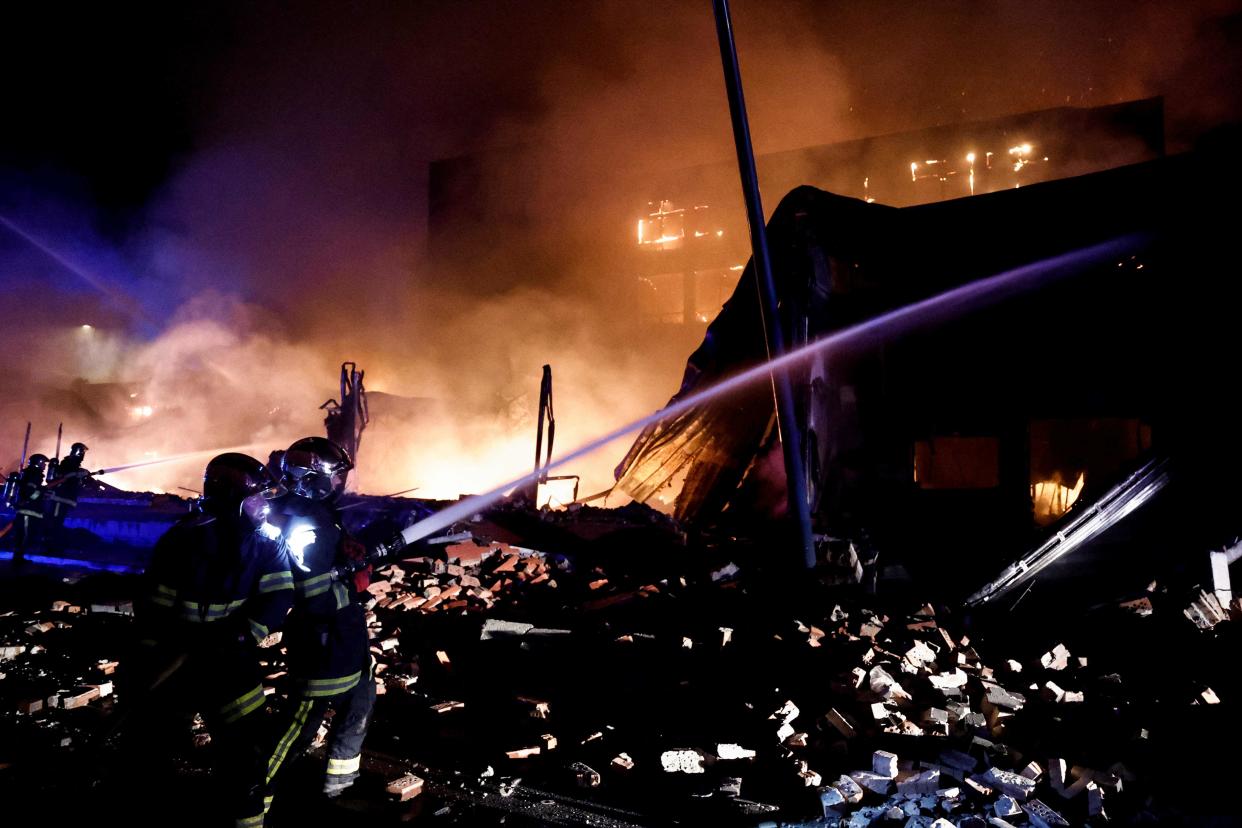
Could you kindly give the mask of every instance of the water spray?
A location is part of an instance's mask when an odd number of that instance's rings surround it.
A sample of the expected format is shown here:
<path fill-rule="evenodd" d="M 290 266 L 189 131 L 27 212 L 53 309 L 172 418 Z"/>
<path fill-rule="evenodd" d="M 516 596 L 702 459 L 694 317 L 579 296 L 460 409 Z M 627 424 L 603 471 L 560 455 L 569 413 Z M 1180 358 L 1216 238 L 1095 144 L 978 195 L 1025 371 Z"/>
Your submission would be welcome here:
<path fill-rule="evenodd" d="M 5 216 L 0 215 L 0 224 L 32 247 L 38 250 L 61 267 L 77 276 L 88 285 L 110 300 L 117 308 L 151 325 L 156 325 L 155 321 L 148 316 L 133 297 L 122 291 L 103 278 L 76 264 L 47 244 L 22 228 Z"/>
<path fill-rule="evenodd" d="M 832 333 L 816 341 L 777 358 L 759 364 L 643 418 L 617 428 L 593 440 L 535 472 L 528 473 L 486 493 L 470 496 L 413 524 L 373 551 L 371 558 L 384 557 L 470 517 L 502 500 L 510 490 L 531 485 L 541 474 L 579 459 L 618 439 L 656 423 L 677 416 L 721 396 L 769 378 L 772 372 L 784 373 L 815 354 L 878 343 L 1008 298 L 1047 282 L 1062 279 L 1129 254 L 1146 243 L 1146 236 L 1131 235 L 1032 263 L 952 289 Z"/>
<path fill-rule="evenodd" d="M 85 473 L 94 476 L 117 473 L 122 471 L 210 456 L 233 452 L 244 452 L 261 447 L 258 443 L 239 446 L 193 451 L 165 457 L 119 465 Z"/>

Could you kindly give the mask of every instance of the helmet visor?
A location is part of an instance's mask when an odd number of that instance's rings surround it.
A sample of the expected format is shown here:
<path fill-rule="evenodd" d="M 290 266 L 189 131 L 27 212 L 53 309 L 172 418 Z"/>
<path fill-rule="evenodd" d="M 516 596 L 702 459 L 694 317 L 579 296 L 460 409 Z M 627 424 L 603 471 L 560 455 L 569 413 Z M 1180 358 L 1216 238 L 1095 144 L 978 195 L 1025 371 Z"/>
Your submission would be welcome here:
<path fill-rule="evenodd" d="M 323 500 L 344 488 L 346 471 L 327 473 L 300 466 L 295 466 L 286 469 L 284 480 L 285 486 L 296 495 L 311 500 Z"/>
<path fill-rule="evenodd" d="M 271 511 L 270 501 L 285 493 L 283 486 L 273 485 L 249 495 L 242 500 L 240 506 L 240 514 L 249 520 L 253 525 L 258 526 L 267 518 Z"/>

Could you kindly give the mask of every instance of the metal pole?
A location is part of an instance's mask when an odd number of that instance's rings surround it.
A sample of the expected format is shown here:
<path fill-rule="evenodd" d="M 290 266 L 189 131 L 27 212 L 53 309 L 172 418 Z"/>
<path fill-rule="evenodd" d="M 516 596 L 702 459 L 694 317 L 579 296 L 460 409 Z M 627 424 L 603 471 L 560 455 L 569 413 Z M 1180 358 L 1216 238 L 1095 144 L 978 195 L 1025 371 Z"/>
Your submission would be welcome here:
<path fill-rule="evenodd" d="M 761 304 L 771 357 L 780 357 L 786 350 L 778 309 L 778 303 L 768 248 L 764 218 L 729 9 L 728 0 L 713 0 L 717 32 L 731 114 L 735 146 L 749 223 L 753 265 L 762 300 Z M 776 405 L 786 473 L 789 511 L 796 524 L 804 565 L 808 568 L 815 566 L 815 554 L 801 445 L 801 437 L 796 420 L 792 387 L 788 375 L 781 371 L 773 377 L 776 390 Z"/>
<path fill-rule="evenodd" d="M 543 365 L 537 419 L 537 431 L 534 472 L 539 473 L 544 462 L 542 457 L 543 451 L 543 439 L 545 418 L 547 414 L 548 399 L 550 394 L 551 380 L 551 370 L 550 365 Z"/>
<path fill-rule="evenodd" d="M 19 465 L 19 470 L 24 470 L 26 463 L 32 424 L 28 421 L 26 428 L 20 464 Z"/>

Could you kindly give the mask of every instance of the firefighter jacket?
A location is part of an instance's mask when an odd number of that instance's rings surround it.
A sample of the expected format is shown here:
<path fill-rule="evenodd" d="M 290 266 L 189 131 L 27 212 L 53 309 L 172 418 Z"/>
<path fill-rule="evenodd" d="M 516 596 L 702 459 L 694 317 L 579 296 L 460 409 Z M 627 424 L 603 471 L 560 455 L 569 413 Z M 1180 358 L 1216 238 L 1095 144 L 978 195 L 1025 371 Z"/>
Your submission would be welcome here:
<path fill-rule="evenodd" d="M 284 545 L 257 532 L 243 520 L 223 520 L 202 513 L 183 518 L 158 540 L 146 573 L 148 589 L 139 626 L 146 643 L 166 643 L 178 647 L 206 644 L 217 646 L 244 642 L 247 637 L 258 643 L 283 623 L 293 601 L 294 579 Z"/>
<path fill-rule="evenodd" d="M 307 698 L 335 696 L 347 692 L 365 678 L 369 664 L 369 643 L 366 632 L 365 614 L 352 578 L 340 581 L 333 570 L 347 560 L 347 549 L 355 545 L 340 527 L 335 510 L 322 503 L 289 494 L 274 502 L 271 520 L 278 525 L 289 549 L 295 591 L 294 604 L 285 632 L 291 676 L 305 683 L 304 694 Z"/>

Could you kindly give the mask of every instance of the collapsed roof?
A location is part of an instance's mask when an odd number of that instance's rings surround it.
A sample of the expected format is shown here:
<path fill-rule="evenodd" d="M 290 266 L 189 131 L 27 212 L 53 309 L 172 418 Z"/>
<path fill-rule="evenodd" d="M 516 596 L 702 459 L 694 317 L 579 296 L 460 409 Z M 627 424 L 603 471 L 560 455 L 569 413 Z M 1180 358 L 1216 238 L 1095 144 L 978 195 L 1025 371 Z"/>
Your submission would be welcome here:
<path fill-rule="evenodd" d="M 1213 153 L 1200 152 L 986 195 L 899 209 L 840 196 L 810 187 L 799 187 L 783 198 L 767 225 L 782 322 L 792 347 L 960 285 L 1044 259 L 1124 237 L 1176 266 L 1164 276 L 1200 281 L 1220 263 L 1228 213 L 1209 208 L 1209 188 L 1233 171 Z M 766 454 L 776 439 L 773 394 L 763 383 L 702 404 L 642 431 L 617 469 L 617 488 L 644 503 L 684 478 L 674 506 L 677 518 L 708 524 L 733 508 L 754 507 L 762 487 L 749 485 L 759 473 L 771 477 Z M 670 405 L 764 361 L 766 346 L 752 260 L 687 365 L 683 380 Z M 829 413 L 811 390 L 820 377 L 812 370 L 794 377 L 800 389 L 798 418 L 804 429 Z M 808 476 L 831 476 L 831 468 L 810 463 Z M 1141 372 L 1125 374 L 1130 385 L 1140 384 Z M 1142 278 L 1140 290 L 1152 285 L 1150 269 Z M 1107 304 L 1095 310 L 1107 317 Z"/>

